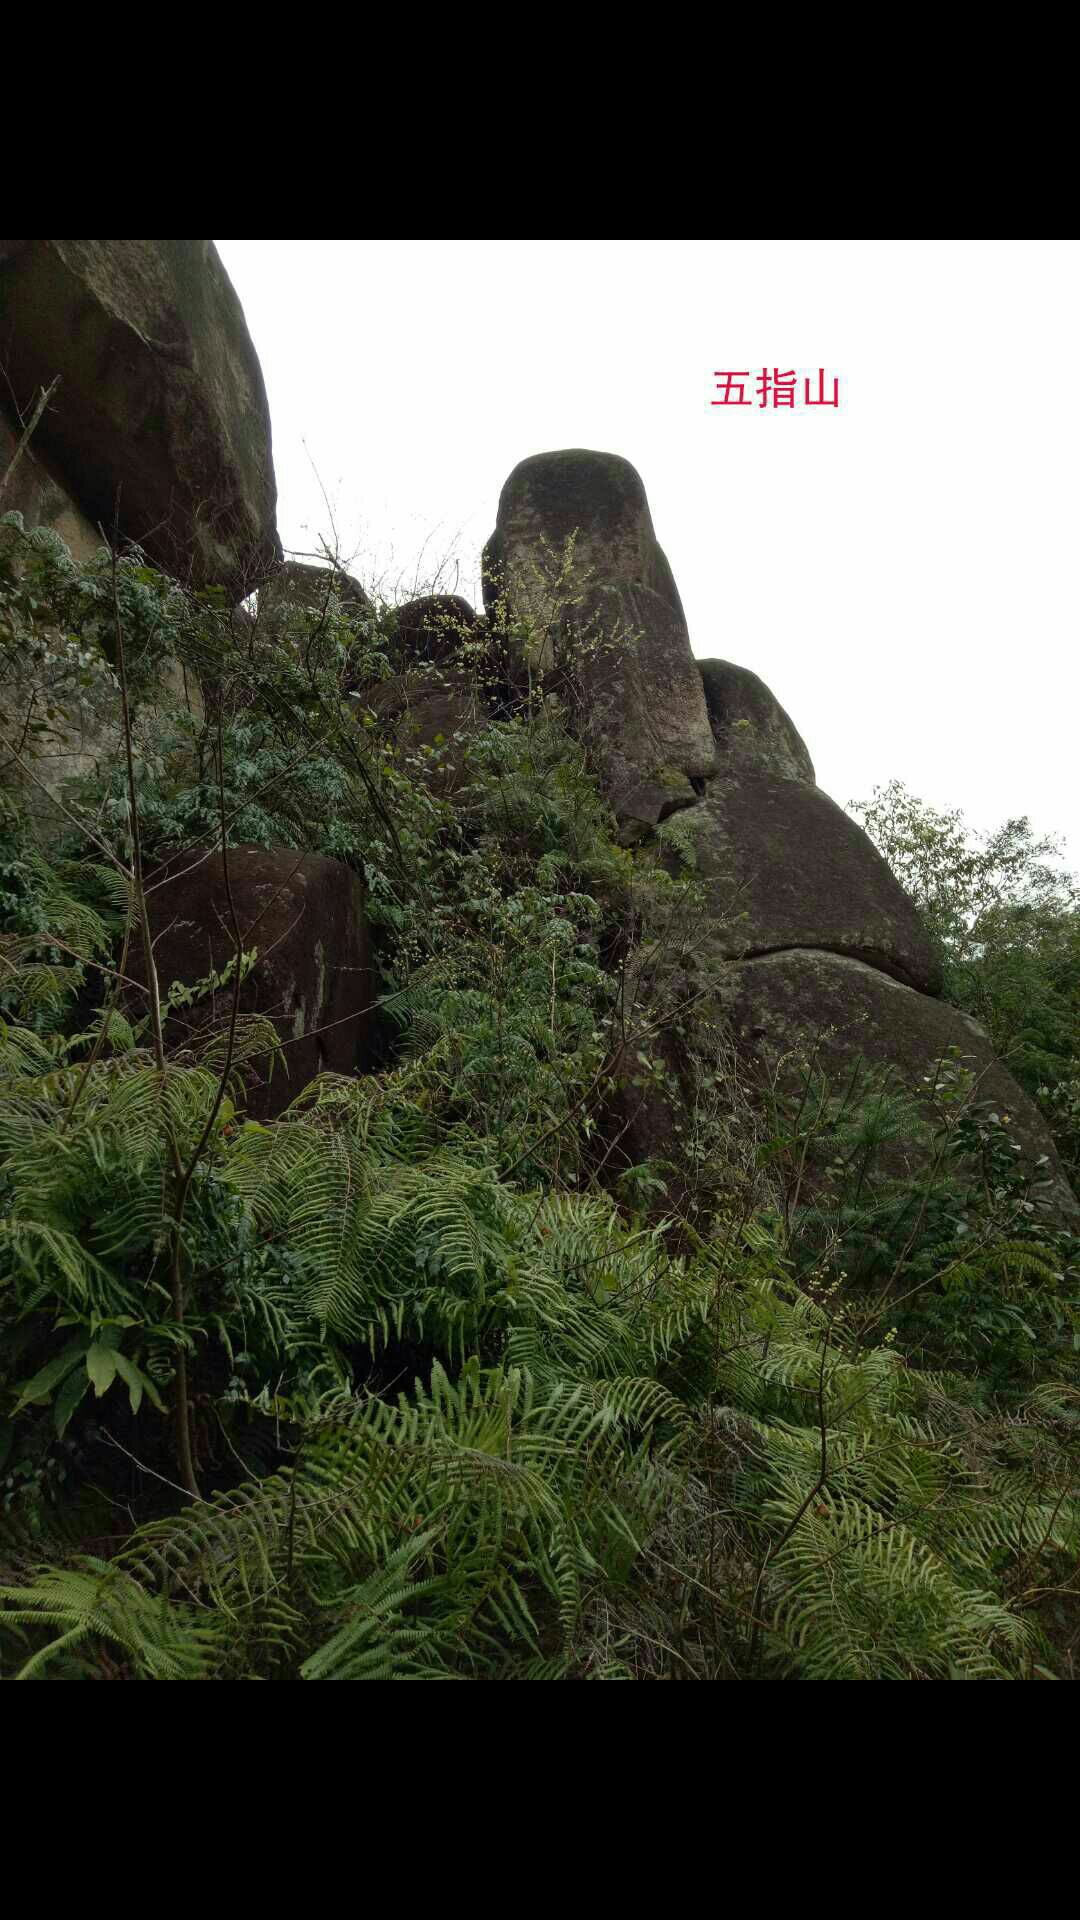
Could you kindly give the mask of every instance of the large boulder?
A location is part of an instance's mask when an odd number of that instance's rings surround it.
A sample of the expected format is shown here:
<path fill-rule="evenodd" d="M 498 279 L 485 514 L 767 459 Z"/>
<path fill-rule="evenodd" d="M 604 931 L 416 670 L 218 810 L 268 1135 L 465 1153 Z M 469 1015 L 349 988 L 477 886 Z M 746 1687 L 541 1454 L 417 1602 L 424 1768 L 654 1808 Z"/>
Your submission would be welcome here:
<path fill-rule="evenodd" d="M 569 677 L 578 730 L 593 743 L 602 781 L 627 838 L 632 838 L 681 809 L 695 805 L 715 767 L 715 748 L 685 625 L 666 600 L 645 586 L 622 583 L 591 588 L 561 616 L 559 648 L 576 665 Z"/>
<path fill-rule="evenodd" d="M 490 613 L 504 594 L 518 612 L 529 613 L 541 631 L 562 612 L 567 583 L 573 591 L 613 581 L 641 586 L 660 593 L 681 621 L 683 613 L 670 567 L 657 543 L 643 483 L 633 466 L 620 456 L 586 449 L 569 449 L 533 456 L 519 463 L 504 484 L 500 497 L 496 528 L 484 551 L 484 602 Z M 561 580 L 567 541 L 574 540 L 569 580 Z"/>
<path fill-rule="evenodd" d="M 712 733 L 717 746 L 718 770 L 721 774 L 750 772 L 767 774 L 813 786 L 816 782 L 813 764 L 806 746 L 791 719 L 764 682 L 750 670 L 720 659 L 698 660 Z"/>
<path fill-rule="evenodd" d="M 0 517 L 0 597 L 8 603 L 0 615 L 0 740 L 6 737 L 10 752 L 0 755 L 0 786 L 14 790 L 46 842 L 71 830 L 68 786 L 98 772 L 122 751 L 121 702 L 116 674 L 99 645 L 102 573 L 109 565 L 108 549 L 46 465 L 25 446 L 0 503 L 21 514 L 24 525 Z M 158 657 L 152 673 L 129 677 L 129 705 L 136 756 L 175 770 L 173 755 L 187 747 L 191 723 L 201 726 L 205 709 L 197 676 L 173 656 Z M 55 570 L 59 597 L 50 606 L 34 575 L 42 565 Z M 19 444 L 0 417 L 0 473 L 8 446 Z M 80 566 L 74 566 L 55 550 L 61 540 Z"/>
<path fill-rule="evenodd" d="M 429 595 L 416 598 L 397 609 L 390 649 L 401 671 L 358 692 L 357 699 L 361 713 L 372 718 L 411 770 L 421 775 L 436 794 L 446 798 L 457 792 L 467 779 L 470 742 L 491 720 L 491 709 L 483 691 L 479 657 L 485 650 L 484 626 L 468 602 L 456 595 Z"/>
<path fill-rule="evenodd" d="M 733 958 L 792 948 L 816 948 L 849 955 L 926 992 L 941 991 L 941 971 L 914 906 L 863 829 L 816 786 L 762 772 L 745 772 L 735 778 L 716 778 L 687 826 L 686 842 L 707 885 L 709 904 L 708 948 L 713 956 Z"/>
<path fill-rule="evenodd" d="M 643 1038 L 631 1036 L 597 1129 L 596 1172 L 606 1184 L 616 1184 L 645 1160 L 666 1182 L 661 1205 L 689 1216 L 723 1205 L 725 1193 L 753 1184 L 770 1205 L 779 1198 L 773 1156 L 755 1149 L 768 1144 L 778 1120 L 774 1102 L 782 1100 L 779 1122 L 817 1113 L 822 1084 L 841 1102 L 877 1098 L 883 1083 L 914 1098 L 931 1127 L 975 1104 L 985 1125 L 1001 1127 L 1029 1183 L 1028 1197 L 1038 1221 L 1080 1231 L 1080 1212 L 1041 1114 L 995 1055 L 985 1029 L 960 1011 L 848 956 L 807 949 L 714 964 L 700 953 L 666 987 L 662 1005 L 681 1005 L 679 1017 Z M 905 1179 L 926 1177 L 930 1135 L 887 1138 L 879 1153 L 878 1170 Z M 800 1179 L 802 1199 L 810 1202 L 830 1185 L 835 1136 L 825 1131 L 810 1147 Z M 947 1108 L 935 1086 L 952 1081 Z"/>
<path fill-rule="evenodd" d="M 315 566 L 289 559 L 276 567 L 257 592 L 254 616 L 246 606 L 237 609 L 234 616 L 257 653 L 260 642 L 271 641 L 291 647 L 296 658 L 306 664 L 320 655 L 320 639 L 342 639 L 341 619 L 364 630 L 375 608 L 360 583 L 339 566 Z M 342 691 L 351 691 L 363 679 L 363 643 L 359 636 L 339 664 Z M 334 656 L 322 653 L 323 660 Z"/>
<path fill-rule="evenodd" d="M 715 751 L 704 694 L 670 567 L 657 543 L 643 485 L 633 466 L 614 455 L 578 449 L 535 456 L 516 467 L 502 489 L 496 530 L 485 551 L 484 602 L 493 617 L 503 611 L 524 635 L 519 644 L 525 666 L 568 701 L 572 724 L 593 743 L 601 776 L 628 838 L 635 838 L 679 808 L 692 805 L 715 766 Z"/>
<path fill-rule="evenodd" d="M 220 584 L 237 600 L 260 583 L 279 558 L 269 415 L 262 375 L 237 297 L 212 242 L 205 240 L 33 240 L 6 244 L 0 256 L 0 357 L 19 411 L 28 418 L 38 390 L 61 378 L 35 435 L 35 448 L 50 462 L 90 523 L 111 530 L 117 517 L 122 536 L 141 545 L 154 565 L 197 586 Z"/>
<path fill-rule="evenodd" d="M 352 870 L 329 857 L 245 845 L 228 852 L 228 886 L 222 853 L 186 852 L 173 858 L 148 882 L 148 901 L 162 996 L 177 980 L 190 988 L 225 969 L 234 954 L 230 890 L 244 950 L 257 949 L 257 961 L 241 987 L 240 1011 L 265 1015 L 277 1030 L 284 1057 L 271 1068 L 271 1055 L 265 1053 L 244 1064 L 248 1113 L 259 1118 L 276 1117 L 319 1072 L 352 1073 L 364 1065 L 372 1035 L 372 1007 L 377 991 L 370 955 L 362 882 Z M 232 1002 L 231 982 L 170 1013 L 166 1033 L 170 1046 L 196 1045 L 212 1031 L 226 1031 Z M 132 961 L 132 975 L 142 978 L 138 957 Z"/>
<path fill-rule="evenodd" d="M 308 615 L 313 612 L 320 615 L 333 606 L 367 614 L 372 611 L 372 604 L 361 584 L 343 569 L 335 566 L 316 566 L 294 560 L 287 560 L 276 566 L 259 588 L 257 598 L 257 617 L 260 623 L 282 627 L 298 612 Z"/>
<path fill-rule="evenodd" d="M 760 956 L 720 971 L 713 979 L 718 1002 L 728 1015 L 735 1044 L 747 1068 L 764 1085 L 781 1085 L 796 1093 L 808 1068 L 822 1072 L 841 1093 L 857 1068 L 888 1069 L 895 1084 L 918 1095 L 929 1111 L 937 1069 L 955 1047 L 974 1078 L 973 1098 L 991 1103 L 1020 1150 L 1021 1162 L 1033 1180 L 1032 1199 L 1041 1217 L 1080 1226 L 1080 1210 L 1060 1166 L 1052 1138 L 1038 1110 L 995 1055 L 984 1028 L 948 1003 L 922 994 L 854 958 L 830 952 L 805 950 Z M 902 1142 L 892 1151 L 893 1164 L 904 1159 Z M 908 1171 L 918 1170 L 918 1155 Z"/>
<path fill-rule="evenodd" d="M 434 666 L 406 671 L 374 684 L 356 697 L 360 716 L 372 716 L 383 737 L 387 736 L 409 770 L 418 773 L 439 797 L 450 797 L 467 780 L 469 744 L 489 722 L 490 714 L 474 677 L 451 666 Z"/>
<path fill-rule="evenodd" d="M 32 763 L 36 780 L 27 780 L 11 761 L 0 769 L 0 784 L 18 786 L 24 805 L 50 838 L 68 825 L 48 796 L 56 796 L 65 782 L 91 772 L 100 756 L 118 744 L 117 702 L 113 677 L 103 668 L 91 676 L 66 638 L 43 624 L 37 632 L 41 655 L 27 658 L 24 647 L 0 646 L 0 730 L 20 739 L 20 758 Z M 22 516 L 23 532 L 11 524 L 0 528 L 0 577 L 10 581 L 21 579 L 44 530 L 60 537 L 78 562 L 89 562 L 105 544 L 33 440 L 24 445 L 22 431 L 0 411 L 0 516 L 15 512 Z M 41 709 L 44 690 L 49 696 L 48 727 L 22 735 L 21 722 Z"/>
<path fill-rule="evenodd" d="M 453 595 L 428 595 L 413 599 L 396 610 L 395 639 L 403 668 L 423 667 L 456 658 L 475 633 L 478 619 L 471 605 L 462 597 Z"/>

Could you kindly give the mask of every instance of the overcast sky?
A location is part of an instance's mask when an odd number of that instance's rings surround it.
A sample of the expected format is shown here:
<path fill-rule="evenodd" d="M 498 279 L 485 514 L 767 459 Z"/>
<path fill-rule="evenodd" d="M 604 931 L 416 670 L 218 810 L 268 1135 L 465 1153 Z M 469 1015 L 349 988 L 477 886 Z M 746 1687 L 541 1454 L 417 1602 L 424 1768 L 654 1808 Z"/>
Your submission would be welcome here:
<path fill-rule="evenodd" d="M 768 682 L 806 739 L 822 786 L 842 804 L 897 776 L 920 796 L 987 829 L 1018 813 L 1066 839 L 1070 866 L 1080 868 L 1077 538 L 1080 389 L 1073 361 L 1080 327 L 1080 250 L 1075 242 L 851 241 L 232 241 L 217 242 L 244 309 L 269 390 L 283 544 L 303 552 L 334 536 L 358 577 L 387 591 L 426 586 L 435 572 L 479 606 L 478 563 L 506 474 L 526 455 L 573 445 L 615 451 L 638 467 L 685 605 L 694 652 L 748 665 Z M 796 408 L 746 407 L 716 406 L 716 370 L 798 370 Z M 802 377 L 822 369 L 839 378 L 839 408 L 805 406 Z"/>

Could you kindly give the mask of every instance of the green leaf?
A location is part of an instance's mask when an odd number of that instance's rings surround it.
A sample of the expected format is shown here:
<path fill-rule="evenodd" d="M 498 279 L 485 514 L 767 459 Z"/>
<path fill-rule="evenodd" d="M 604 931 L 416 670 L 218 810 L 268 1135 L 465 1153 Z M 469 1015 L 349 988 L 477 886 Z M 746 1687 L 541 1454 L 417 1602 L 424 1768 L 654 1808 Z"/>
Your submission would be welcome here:
<path fill-rule="evenodd" d="M 112 1384 L 117 1371 L 117 1354 L 95 1342 L 86 1352 L 86 1370 L 94 1386 L 96 1395 L 100 1398 Z"/>
<path fill-rule="evenodd" d="M 86 1337 L 82 1336 L 69 1344 L 62 1353 L 51 1361 L 21 1389 L 20 1399 L 15 1408 L 16 1413 L 35 1401 L 43 1401 L 77 1364 L 86 1352 L 88 1343 Z"/>
<path fill-rule="evenodd" d="M 68 1423 L 89 1388 L 90 1381 L 85 1370 L 71 1372 L 56 1398 L 53 1411 L 55 1428 L 58 1436 L 62 1437 Z"/>
<path fill-rule="evenodd" d="M 116 1353 L 112 1356 L 116 1365 L 116 1371 L 128 1386 L 132 1413 L 137 1413 L 144 1392 L 159 1411 L 164 1412 L 165 1408 L 154 1383 L 132 1360 L 120 1353 Z"/>
<path fill-rule="evenodd" d="M 116 1316 L 98 1322 L 94 1329 L 95 1342 L 111 1352 L 119 1347 L 125 1328 L 137 1323 L 131 1316 Z"/>

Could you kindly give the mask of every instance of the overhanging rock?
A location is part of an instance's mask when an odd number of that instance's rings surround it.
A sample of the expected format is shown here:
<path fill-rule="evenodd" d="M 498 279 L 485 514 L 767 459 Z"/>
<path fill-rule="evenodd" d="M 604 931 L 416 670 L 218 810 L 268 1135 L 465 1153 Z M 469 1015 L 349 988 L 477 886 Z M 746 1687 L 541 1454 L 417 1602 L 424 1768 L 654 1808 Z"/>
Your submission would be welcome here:
<path fill-rule="evenodd" d="M 86 518 L 142 546 L 151 562 L 186 584 L 222 586 L 236 601 L 257 586 L 280 558 L 268 404 L 263 379 L 238 298 L 210 240 L 29 240 L 0 250 L 0 362 L 21 416 L 29 419 L 39 390 L 61 380 L 35 433 L 34 444 Z"/>

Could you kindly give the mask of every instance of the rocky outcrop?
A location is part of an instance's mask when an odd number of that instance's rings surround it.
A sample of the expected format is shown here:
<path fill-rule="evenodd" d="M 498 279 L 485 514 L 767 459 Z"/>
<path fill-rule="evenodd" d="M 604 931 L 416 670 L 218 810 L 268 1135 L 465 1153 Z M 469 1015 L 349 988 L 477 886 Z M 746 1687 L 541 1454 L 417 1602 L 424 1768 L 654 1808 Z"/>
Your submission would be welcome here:
<path fill-rule="evenodd" d="M 157 968 L 163 997 L 176 980 L 191 988 L 224 970 L 234 955 L 230 890 L 244 951 L 257 950 L 257 960 L 241 989 L 240 1010 L 268 1017 L 278 1033 L 285 1065 L 263 1054 L 243 1064 L 249 1115 L 273 1118 L 321 1071 L 349 1074 L 364 1065 L 372 1031 L 372 1005 L 377 993 L 370 957 L 362 883 L 352 869 L 324 856 L 248 846 L 228 851 L 228 887 L 222 854 L 187 851 L 150 878 L 148 897 Z M 232 984 L 207 993 L 170 1014 L 167 1031 L 171 1045 L 197 1047 L 212 1032 L 226 1031 L 231 1007 Z M 143 978 L 135 957 L 132 977 Z"/>
<path fill-rule="evenodd" d="M 857 958 L 925 992 L 940 992 L 941 971 L 912 903 L 863 829 L 816 786 L 766 773 L 745 771 L 732 778 L 725 767 L 723 775 L 711 784 L 690 824 L 688 840 L 709 893 L 709 952 L 718 958 L 736 958 L 783 949 L 813 947 Z"/>
<path fill-rule="evenodd" d="M 940 1001 L 941 971 L 914 907 L 865 832 L 817 786 L 811 756 L 794 723 L 759 676 L 727 660 L 693 661 L 678 591 L 656 540 L 642 482 L 632 467 L 611 454 L 572 450 L 533 457 L 516 467 L 501 492 L 496 530 L 485 550 L 485 605 L 493 623 L 509 633 L 522 665 L 510 691 L 542 681 L 563 699 L 571 724 L 588 742 L 626 843 L 645 839 L 673 813 L 685 812 L 675 842 L 658 841 L 652 856 L 675 869 L 687 855 L 704 888 L 705 908 L 685 993 L 725 1029 L 748 1077 L 773 1075 L 807 1048 L 839 1072 L 865 1060 L 921 1091 L 941 1052 L 958 1045 L 973 1067 L 975 1091 L 1010 1113 L 1017 1145 L 1039 1186 L 1038 1204 L 1049 1218 L 1075 1217 L 1075 1207 L 1040 1115 L 993 1054 L 983 1030 Z M 633 1072 L 615 1091 L 601 1149 L 606 1170 L 657 1155 L 674 1169 L 690 1100 L 689 1039 L 670 1032 L 653 1044 L 667 1076 L 667 1090 Z"/>
<path fill-rule="evenodd" d="M 575 691 L 582 733 L 594 743 L 595 759 L 626 838 L 631 838 L 683 808 L 694 805 L 715 765 L 715 751 L 685 625 L 661 594 L 641 585 L 623 584 L 590 588 L 560 619 L 559 649 L 578 663 Z"/>
<path fill-rule="evenodd" d="M 320 645 L 320 641 L 336 643 L 343 636 L 339 620 L 360 622 L 361 630 L 375 610 L 361 584 L 341 568 L 316 566 L 289 560 L 277 567 L 258 590 L 254 615 L 245 606 L 235 610 L 234 620 L 240 624 L 257 657 L 259 645 L 269 642 L 290 647 L 298 661 L 309 667 L 313 657 L 323 663 L 333 658 L 343 694 L 350 692 L 365 678 L 359 661 L 364 651 L 361 639 L 340 658 Z"/>
<path fill-rule="evenodd" d="M 223 587 L 236 600 L 258 585 L 280 558 L 268 407 L 262 376 L 236 294 L 211 241 L 202 240 L 35 240 L 4 244 L 0 257 L 0 362 L 22 418 L 29 418 L 38 391 L 61 379 L 34 436 L 34 455 L 45 461 L 91 527 L 103 526 L 142 546 L 152 562 L 182 581 Z"/>
<path fill-rule="evenodd" d="M 284 630 L 294 613 L 323 615 L 332 607 L 366 613 L 373 612 L 371 601 L 359 582 L 341 568 L 311 565 L 288 559 L 277 566 L 259 588 L 257 599 L 257 616 L 260 624 L 279 632 Z"/>
<path fill-rule="evenodd" d="M 403 606 L 385 643 L 396 673 L 374 684 L 365 624 L 374 611 L 360 584 L 340 570 L 283 561 L 276 531 L 270 424 L 263 380 L 237 297 L 210 241 L 0 241 L 0 514 L 14 507 L 28 528 L 53 528 L 85 560 L 114 527 L 166 573 L 197 587 L 222 585 L 245 634 L 311 641 L 313 614 L 356 615 L 357 633 L 340 681 L 360 724 L 372 725 L 444 795 L 466 786 L 471 738 L 527 688 L 554 694 L 591 753 L 627 844 L 647 840 L 674 813 L 688 816 L 653 842 L 653 858 L 673 864 L 678 841 L 704 883 L 706 922 L 686 968 L 684 1003 L 696 1004 L 699 986 L 748 1073 L 779 1079 L 806 1053 L 839 1072 L 865 1059 L 919 1088 L 951 1045 L 971 1061 L 978 1090 L 1008 1114 L 1023 1161 L 1043 1182 L 1038 1204 L 1055 1217 L 1077 1217 L 1041 1120 L 973 1023 L 935 998 L 941 978 L 913 907 L 864 832 L 817 787 L 811 757 L 794 723 L 756 674 L 725 660 L 695 662 L 677 586 L 656 537 L 642 479 L 624 458 L 572 448 L 524 459 L 507 478 L 484 559 L 484 620 L 455 595 L 428 595 Z M 274 1115 L 320 1070 L 352 1072 L 369 1057 L 372 984 L 361 883 L 347 867 L 321 857 L 247 847 L 229 853 L 228 872 L 244 945 L 260 952 L 240 1004 L 273 1020 L 291 1071 L 267 1078 L 265 1061 L 248 1062 L 250 1112 Z M 179 856 L 157 875 L 150 897 L 162 981 L 204 982 L 233 955 L 232 917 L 221 854 Z M 691 1096 L 690 1037 L 667 1027 L 654 1048 L 665 1072 L 624 1076 L 617 1158 L 676 1153 Z M 170 1014 L 171 1037 L 196 1045 L 225 1010 L 219 989 Z M 89 765 L 97 740 L 56 737 L 59 758 Z M 21 422 L 58 377 L 30 446 L 20 450 Z"/>
<path fill-rule="evenodd" d="M 360 709 L 373 714 L 379 727 L 391 736 L 394 747 L 411 770 L 422 774 L 434 792 L 445 798 L 457 792 L 466 779 L 470 742 L 491 718 L 471 676 L 451 666 L 402 673 L 380 682 L 357 697 Z"/>
<path fill-rule="evenodd" d="M 363 724 L 374 724 L 412 771 L 420 774 L 439 797 L 450 797 L 466 782 L 469 744 L 492 717 L 482 691 L 478 657 L 467 658 L 471 647 L 482 652 L 481 625 L 472 607 L 458 595 L 421 596 L 398 609 L 389 645 L 390 657 L 401 669 L 392 676 L 355 687 L 352 701 Z"/>
<path fill-rule="evenodd" d="M 455 658 L 475 631 L 478 617 L 468 602 L 456 595 L 429 595 L 414 599 L 397 609 L 395 635 L 399 656 L 404 669 L 421 668 Z"/>
<path fill-rule="evenodd" d="M 0 583 L 9 588 L 21 583 L 29 594 L 29 626 L 22 626 L 19 645 L 10 645 L 10 631 L 0 619 L 0 738 L 8 752 L 0 752 L 0 786 L 11 787 L 47 842 L 70 830 L 71 814 L 64 811 L 71 784 L 93 774 L 122 749 L 117 677 L 106 655 L 80 630 L 88 611 L 92 619 L 101 604 L 95 599 L 108 572 L 109 551 L 47 467 L 24 446 L 0 504 L 21 513 L 25 526 L 0 521 Z M 205 712 L 197 676 L 173 656 L 162 656 L 154 663 L 153 683 L 128 681 L 136 755 L 149 754 L 161 764 L 187 745 L 187 722 L 201 723 Z M 33 571 L 42 564 L 55 567 L 72 588 L 57 624 L 47 620 Z M 90 562 L 89 581 L 53 548 L 55 535 L 83 566 Z M 161 701 L 186 712 L 179 729 L 162 723 Z M 0 420 L 0 474 L 6 456 L 4 423 Z"/>
<path fill-rule="evenodd" d="M 572 540 L 571 591 L 613 582 L 642 586 L 660 593 L 681 621 L 684 615 L 669 565 L 658 546 L 642 481 L 631 464 L 619 456 L 580 448 L 536 455 L 521 462 L 508 477 L 500 496 L 496 530 L 484 551 L 484 602 L 489 613 L 504 593 L 518 611 L 530 614 L 540 634 L 560 613 L 565 596 L 560 582 L 567 542 Z"/>
<path fill-rule="evenodd" d="M 728 778 L 737 773 L 765 774 L 814 786 L 817 780 L 807 747 L 790 718 L 765 683 L 754 672 L 724 660 L 698 660 L 712 733 L 717 747 L 718 766 Z"/>
<path fill-rule="evenodd" d="M 715 750 L 704 697 L 672 572 L 657 543 L 643 486 L 633 466 L 614 455 L 569 449 L 528 459 L 515 468 L 501 492 L 496 531 L 485 550 L 485 605 L 494 617 L 502 609 L 526 633 L 520 647 L 531 673 L 543 672 L 579 715 L 582 728 L 597 749 L 596 757 L 625 837 L 633 839 L 693 800 L 715 767 Z"/>
<path fill-rule="evenodd" d="M 0 515 L 15 512 L 21 513 L 26 530 L 45 528 L 60 535 L 76 560 L 86 562 L 103 546 L 101 535 L 72 496 L 50 463 L 42 455 L 36 436 L 23 446 L 21 432 L 0 412 Z"/>
<path fill-rule="evenodd" d="M 833 953 L 804 950 L 761 956 L 732 967 L 716 979 L 716 990 L 744 1059 L 755 1064 L 760 1080 L 800 1088 L 808 1066 L 826 1074 L 838 1093 L 861 1061 L 871 1068 L 890 1068 L 897 1084 L 919 1094 L 929 1110 L 938 1067 L 955 1047 L 974 1078 L 973 1099 L 990 1102 L 1008 1128 L 1033 1183 L 1032 1199 L 1044 1216 L 1080 1223 L 1080 1210 L 1061 1170 L 1052 1139 L 1037 1109 L 994 1055 L 988 1036 L 979 1024 L 945 1002 L 919 993 L 856 959 Z"/>

